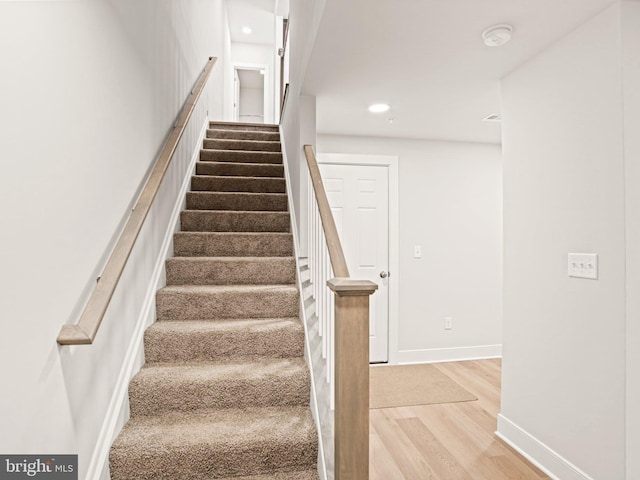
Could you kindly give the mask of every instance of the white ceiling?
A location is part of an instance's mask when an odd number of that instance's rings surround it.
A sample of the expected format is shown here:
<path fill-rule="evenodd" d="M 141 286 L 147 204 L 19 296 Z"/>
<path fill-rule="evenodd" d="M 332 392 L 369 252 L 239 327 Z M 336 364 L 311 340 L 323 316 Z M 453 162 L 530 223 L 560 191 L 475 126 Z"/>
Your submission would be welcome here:
<path fill-rule="evenodd" d="M 274 14 L 276 6 L 274 0 L 227 0 L 227 12 L 232 42 L 251 43 L 265 45 L 273 45 L 275 37 L 275 23 Z M 252 29 L 252 33 L 248 35 L 242 33 L 242 27 L 247 26 Z"/>
<path fill-rule="evenodd" d="M 497 143 L 501 141 L 500 124 L 480 121 L 487 115 L 500 111 L 500 79 L 616 0 L 328 0 L 307 73 L 303 92 L 317 96 L 317 128 L 320 133 L 402 137 Z M 480 36 L 487 27 L 506 22 L 515 28 L 512 41 L 501 47 L 493 48 L 485 47 Z M 369 103 L 390 103 L 392 110 L 383 114 L 371 114 L 366 110 Z"/>

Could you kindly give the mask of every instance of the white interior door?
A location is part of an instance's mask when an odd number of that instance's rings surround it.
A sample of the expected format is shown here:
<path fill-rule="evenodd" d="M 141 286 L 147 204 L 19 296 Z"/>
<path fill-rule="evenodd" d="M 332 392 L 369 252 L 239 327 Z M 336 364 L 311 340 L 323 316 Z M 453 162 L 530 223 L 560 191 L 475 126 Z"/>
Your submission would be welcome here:
<path fill-rule="evenodd" d="M 239 121 L 239 113 L 240 91 L 240 80 L 239 75 L 237 69 L 234 68 L 234 87 L 233 110 L 233 117 L 234 121 Z"/>
<path fill-rule="evenodd" d="M 329 201 L 344 250 L 351 278 L 370 280 L 378 284 L 379 288 L 370 298 L 370 363 L 388 362 L 389 302 L 388 276 L 389 260 L 389 173 L 388 166 L 321 164 L 319 166 Z"/>

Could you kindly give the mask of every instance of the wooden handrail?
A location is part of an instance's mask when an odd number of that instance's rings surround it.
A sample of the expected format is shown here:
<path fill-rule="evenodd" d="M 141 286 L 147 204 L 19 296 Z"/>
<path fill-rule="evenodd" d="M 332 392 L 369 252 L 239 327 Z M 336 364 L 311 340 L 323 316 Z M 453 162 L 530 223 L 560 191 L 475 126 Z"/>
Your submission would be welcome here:
<path fill-rule="evenodd" d="M 216 57 L 210 57 L 188 98 L 155 164 L 124 228 L 87 303 L 78 323 L 63 325 L 57 339 L 59 345 L 77 345 L 92 344 L 98 331 L 110 302 L 136 241 L 174 155 L 198 100 L 204 88 L 216 61 Z"/>
<path fill-rule="evenodd" d="M 346 261 L 333 216 L 328 201 L 313 148 L 311 145 L 304 145 L 304 150 L 310 175 L 315 193 L 319 211 L 328 248 L 332 267 L 335 276 L 345 278 L 349 277 L 349 272 Z"/>

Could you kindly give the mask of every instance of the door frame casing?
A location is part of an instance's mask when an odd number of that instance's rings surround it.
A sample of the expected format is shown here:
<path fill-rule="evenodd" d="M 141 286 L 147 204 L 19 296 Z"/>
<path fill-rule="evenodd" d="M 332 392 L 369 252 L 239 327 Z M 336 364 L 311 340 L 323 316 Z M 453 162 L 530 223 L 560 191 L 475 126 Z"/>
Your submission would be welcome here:
<path fill-rule="evenodd" d="M 233 117 L 232 121 L 237 122 L 239 121 L 239 104 L 240 92 L 239 94 L 240 87 L 239 83 L 240 83 L 238 71 L 236 68 L 233 68 L 233 94 L 232 92 L 233 97 L 231 101 L 233 108 Z"/>
<path fill-rule="evenodd" d="M 317 160 L 319 164 L 353 165 L 358 166 L 386 166 L 388 170 L 388 203 L 389 225 L 388 229 L 389 251 L 389 270 L 390 274 L 388 286 L 389 292 L 388 335 L 388 365 L 398 365 L 399 305 L 399 289 L 400 285 L 399 264 L 399 207 L 398 168 L 399 156 L 358 154 L 328 153 L 317 153 Z"/>

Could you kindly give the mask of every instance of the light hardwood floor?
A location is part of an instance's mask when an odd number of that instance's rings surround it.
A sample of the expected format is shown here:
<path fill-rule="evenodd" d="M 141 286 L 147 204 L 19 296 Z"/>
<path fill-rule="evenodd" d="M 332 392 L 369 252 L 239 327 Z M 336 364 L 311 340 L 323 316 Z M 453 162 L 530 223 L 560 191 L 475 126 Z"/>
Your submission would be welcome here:
<path fill-rule="evenodd" d="M 549 478 L 494 435 L 500 403 L 500 359 L 458 362 L 436 364 L 437 368 L 478 397 L 478 401 L 370 410 L 370 480 L 540 480 Z"/>

